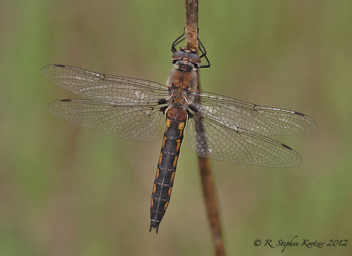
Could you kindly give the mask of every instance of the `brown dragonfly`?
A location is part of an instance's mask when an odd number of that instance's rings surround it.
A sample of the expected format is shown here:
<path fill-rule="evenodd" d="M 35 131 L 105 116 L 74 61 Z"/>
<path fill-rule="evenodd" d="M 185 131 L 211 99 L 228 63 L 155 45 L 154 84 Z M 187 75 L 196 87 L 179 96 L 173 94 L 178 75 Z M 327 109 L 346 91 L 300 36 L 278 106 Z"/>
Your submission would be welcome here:
<path fill-rule="evenodd" d="M 298 153 L 290 147 L 266 136 L 299 134 L 312 131 L 317 127 L 313 119 L 306 115 L 296 111 L 258 105 L 216 94 L 196 90 L 198 69 L 210 66 L 205 49 L 201 42 L 199 48 L 201 55 L 197 55 L 195 49 L 189 49 L 184 47 L 177 51 L 175 46 L 184 40 L 184 33 L 172 43 L 172 62 L 174 66 L 165 84 L 141 79 L 98 73 L 65 65 L 48 65 L 42 68 L 41 72 L 43 76 L 53 83 L 86 99 L 65 99 L 53 102 L 48 107 L 51 112 L 59 117 L 76 124 L 94 129 L 107 134 L 134 141 L 147 142 L 157 138 L 162 120 L 166 120 L 166 126 L 152 192 L 150 211 L 150 231 L 155 228 L 157 234 L 161 222 L 169 203 L 175 175 L 176 168 L 184 133 L 186 132 L 191 149 L 199 156 L 239 164 L 250 164 L 271 167 L 292 167 L 300 165 L 302 160 Z M 201 60 L 204 56 L 208 64 L 202 65 Z"/>

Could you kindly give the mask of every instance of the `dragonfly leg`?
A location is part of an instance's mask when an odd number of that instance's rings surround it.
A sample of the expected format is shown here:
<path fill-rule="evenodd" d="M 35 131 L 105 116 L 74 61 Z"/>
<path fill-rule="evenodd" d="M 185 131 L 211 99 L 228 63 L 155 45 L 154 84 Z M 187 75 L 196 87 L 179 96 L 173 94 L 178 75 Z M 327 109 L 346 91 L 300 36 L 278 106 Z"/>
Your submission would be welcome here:
<path fill-rule="evenodd" d="M 199 50 L 201 53 L 202 54 L 198 57 L 203 58 L 204 56 L 207 62 L 207 64 L 205 65 L 203 65 L 199 68 L 209 68 L 210 66 L 210 62 L 207 56 L 205 55 L 207 54 L 206 50 L 204 46 L 198 36 L 197 40 L 199 41 Z M 186 39 L 185 34 L 185 27 L 183 33 L 183 34 L 178 37 L 172 44 L 171 49 L 173 53 L 177 52 L 176 46 Z M 198 31 L 199 33 L 199 30 Z"/>

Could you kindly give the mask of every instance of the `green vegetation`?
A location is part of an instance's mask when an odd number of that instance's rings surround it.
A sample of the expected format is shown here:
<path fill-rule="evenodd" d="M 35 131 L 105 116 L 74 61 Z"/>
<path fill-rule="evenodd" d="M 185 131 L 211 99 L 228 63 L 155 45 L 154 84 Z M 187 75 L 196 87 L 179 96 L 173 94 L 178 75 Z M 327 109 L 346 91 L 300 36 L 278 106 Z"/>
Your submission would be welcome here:
<path fill-rule="evenodd" d="M 31 255 L 36 256 L 59 255 L 89 256 L 104 255 L 213 255 L 213 248 L 203 203 L 198 172 L 196 155 L 187 147 L 187 137 L 182 147 L 171 202 L 157 235 L 149 232 L 149 202 L 162 138 L 151 143 L 136 143 L 122 140 L 71 124 L 47 112 L 46 106 L 54 100 L 79 97 L 50 83 L 40 75 L 40 69 L 47 64 L 65 64 L 95 71 L 165 82 L 169 71 L 172 67 L 170 46 L 173 40 L 182 33 L 185 19 L 183 1 L 46 1 L 2 0 L 0 13 L 0 255 Z M 309 134 L 276 138 L 298 150 L 304 161 L 300 167 L 289 169 L 277 169 L 212 162 L 222 215 L 223 231 L 228 255 L 281 255 L 281 248 L 253 247 L 254 239 L 290 240 L 297 234 L 299 240 L 308 239 L 327 242 L 331 239 L 352 239 L 351 211 L 352 119 L 351 97 L 352 93 L 352 4 L 348 1 L 302 1 L 298 0 L 278 1 L 200 1 L 200 37 L 207 50 L 212 67 L 201 71 L 202 89 L 259 104 L 296 110 L 312 117 L 318 124 L 317 130 Z M 290 247 L 285 249 L 285 255 L 347 255 L 352 253 L 350 243 L 347 247 L 302 248 Z"/>

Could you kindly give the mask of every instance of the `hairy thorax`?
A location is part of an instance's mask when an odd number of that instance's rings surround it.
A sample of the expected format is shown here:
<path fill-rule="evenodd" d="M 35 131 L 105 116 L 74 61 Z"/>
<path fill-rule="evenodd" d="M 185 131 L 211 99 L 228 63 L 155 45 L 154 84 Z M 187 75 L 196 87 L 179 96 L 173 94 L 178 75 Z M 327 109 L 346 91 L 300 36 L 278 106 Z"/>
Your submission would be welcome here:
<path fill-rule="evenodd" d="M 182 108 L 180 109 L 186 110 L 190 103 L 188 99 L 190 94 L 190 91 L 195 89 L 195 87 L 197 84 L 197 75 L 196 71 L 190 71 L 186 72 L 176 69 L 172 69 L 170 73 L 169 77 L 167 81 L 167 85 L 169 86 L 169 90 L 170 96 L 167 101 L 168 101 L 168 106 L 171 107 Z"/>

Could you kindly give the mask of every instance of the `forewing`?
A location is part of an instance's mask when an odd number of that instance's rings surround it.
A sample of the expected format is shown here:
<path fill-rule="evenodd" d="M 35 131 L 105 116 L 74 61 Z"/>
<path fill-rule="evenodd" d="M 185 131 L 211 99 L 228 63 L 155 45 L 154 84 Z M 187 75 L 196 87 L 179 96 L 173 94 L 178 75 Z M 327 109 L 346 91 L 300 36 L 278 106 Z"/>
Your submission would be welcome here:
<path fill-rule="evenodd" d="M 120 103 L 133 104 L 137 102 L 144 102 L 153 101 L 167 97 L 168 94 L 167 87 L 161 84 L 155 82 L 127 77 L 102 74 L 65 65 L 48 65 L 42 68 L 41 72 L 43 76 L 53 83 L 76 94 L 88 99 L 107 101 L 114 101 Z"/>
<path fill-rule="evenodd" d="M 116 136 L 123 139 L 146 142 L 155 139 L 157 136 L 160 128 L 160 124 L 163 114 L 160 110 L 160 106 L 148 105 L 138 104 L 140 105 L 125 105 L 115 105 L 114 102 L 105 102 L 93 100 L 63 100 L 52 102 L 48 107 L 49 111 L 61 118 L 73 123 L 86 127 L 91 128 L 109 135 Z"/>
<path fill-rule="evenodd" d="M 191 149 L 200 156 L 238 164 L 248 164 L 259 165 L 269 167 L 293 167 L 301 164 L 301 158 L 298 153 L 289 147 L 279 142 L 245 129 L 239 128 L 234 129 L 218 122 L 217 119 L 213 120 L 210 118 L 203 118 L 199 113 L 189 120 L 186 129 L 187 136 Z M 199 125 L 202 121 L 202 126 Z"/>
<path fill-rule="evenodd" d="M 224 126 L 234 130 L 238 129 L 259 134 L 266 136 L 275 135 L 288 135 L 305 133 L 312 131 L 316 128 L 316 123 L 307 115 L 294 111 L 257 105 L 243 101 L 211 93 L 194 91 L 191 95 L 192 104 L 195 105 L 199 112 L 205 117 Z"/>

